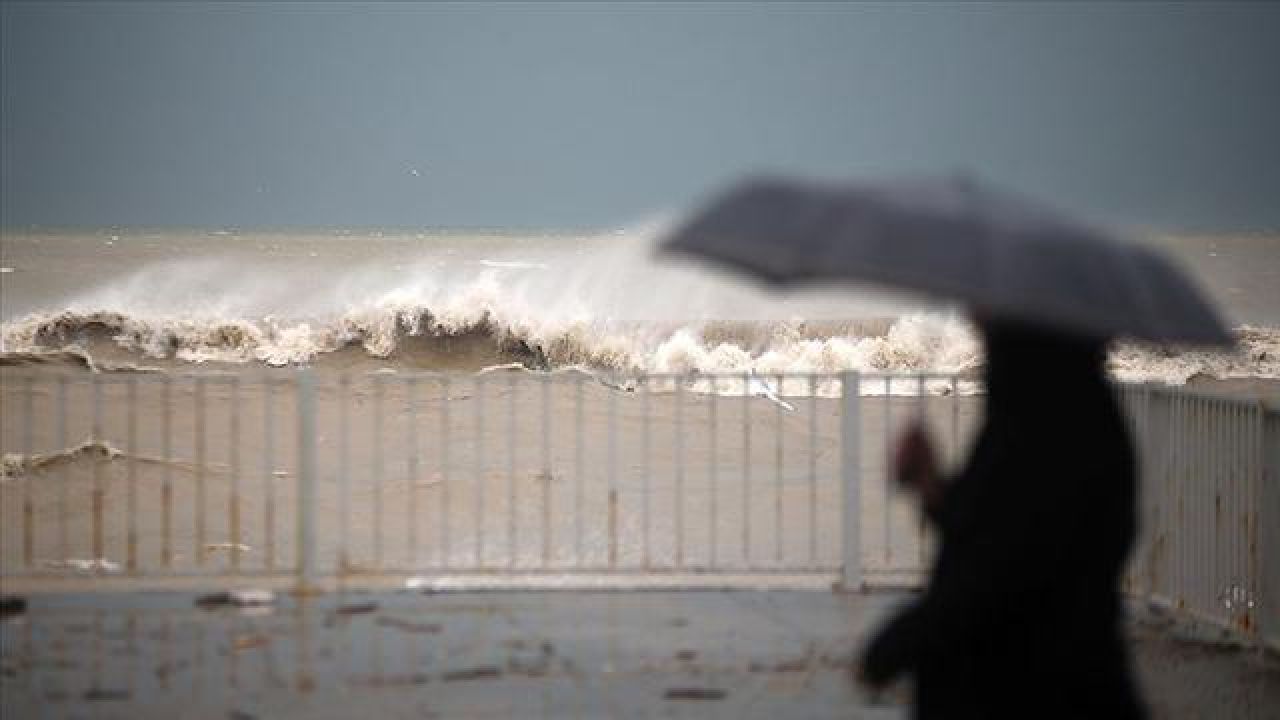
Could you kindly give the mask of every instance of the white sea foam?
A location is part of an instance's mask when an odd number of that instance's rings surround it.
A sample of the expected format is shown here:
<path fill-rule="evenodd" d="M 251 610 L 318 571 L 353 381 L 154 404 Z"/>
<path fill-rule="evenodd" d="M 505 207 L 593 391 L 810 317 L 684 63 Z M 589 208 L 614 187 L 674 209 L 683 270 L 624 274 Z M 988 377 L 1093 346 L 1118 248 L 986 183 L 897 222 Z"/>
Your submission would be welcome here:
<path fill-rule="evenodd" d="M 62 306 L 9 319 L 0 326 L 0 346 L 13 364 L 42 362 L 62 352 L 81 355 L 90 367 L 111 367 L 100 354 L 125 352 L 135 366 L 162 360 L 191 364 L 224 363 L 287 366 L 366 357 L 378 367 L 469 369 L 514 362 L 538 369 L 579 367 L 610 375 L 638 373 L 749 373 L 766 380 L 780 374 L 861 371 L 883 373 L 972 373 L 982 365 L 981 347 L 971 327 L 953 313 L 841 292 L 820 303 L 807 305 L 720 280 L 703 272 L 654 264 L 647 239 L 656 233 L 654 227 L 554 250 L 467 251 L 465 245 L 424 250 L 422 258 L 352 264 L 318 279 L 305 267 L 266 269 L 227 259 L 182 260 L 154 264 L 90 290 Z M 1113 350 L 1108 365 L 1117 379 L 1181 384 L 1196 376 L 1280 378 L 1280 328 L 1241 327 L 1237 352 L 1215 352 L 1121 344 Z M 864 386 L 863 392 L 914 392 L 914 379 Z M 781 396 L 808 394 L 806 380 L 789 380 L 772 391 Z M 972 390 L 926 379 L 927 388 L 937 393 Z M 694 391 L 728 392 L 727 387 L 704 381 Z M 749 322 L 727 322 L 718 318 L 745 318 Z"/>
<path fill-rule="evenodd" d="M 327 355 L 349 345 L 359 346 L 366 355 L 396 366 L 423 367 L 414 340 L 435 341 L 442 368 L 458 369 L 448 359 L 452 344 L 465 340 L 491 349 L 494 357 L 543 369 L 576 366 L 615 373 L 749 373 L 766 378 L 780 374 L 835 373 L 848 370 L 895 373 L 967 373 L 982 366 L 981 348 L 971 328 L 961 320 L 946 315 L 912 314 L 893 320 L 886 333 L 817 333 L 800 321 L 716 328 L 704 323 L 675 326 L 636 326 L 629 328 L 586 319 L 542 322 L 525 307 L 503 307 L 484 284 L 470 289 L 464 297 L 435 308 L 392 295 L 328 320 L 281 321 L 270 316 L 258 319 L 220 316 L 131 314 L 115 309 L 34 314 L 2 326 L 9 363 L 26 362 L 42 353 L 58 356 L 69 352 L 86 358 L 94 338 L 148 359 L 174 359 L 191 363 L 260 363 L 277 366 L 324 362 Z M 1120 344 L 1111 352 L 1108 365 L 1116 379 L 1181 384 L 1198 375 L 1217 378 L 1280 378 L 1280 330 L 1245 326 L 1238 330 L 1239 349 L 1233 353 Z M 783 395 L 802 394 L 795 379 L 781 389 Z"/>

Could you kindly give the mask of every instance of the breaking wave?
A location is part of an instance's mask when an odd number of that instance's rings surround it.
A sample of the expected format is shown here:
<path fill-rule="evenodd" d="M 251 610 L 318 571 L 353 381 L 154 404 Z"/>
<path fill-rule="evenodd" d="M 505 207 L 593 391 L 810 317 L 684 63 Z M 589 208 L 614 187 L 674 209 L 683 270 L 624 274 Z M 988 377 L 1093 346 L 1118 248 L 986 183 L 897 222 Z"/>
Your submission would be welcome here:
<path fill-rule="evenodd" d="M 712 272 L 653 262 L 652 227 L 605 238 L 504 238 L 499 243 L 422 239 L 383 246 L 379 239 L 340 242 L 370 256 L 363 261 L 310 265 L 289 255 L 283 263 L 259 247 L 246 255 L 150 263 L 46 310 L 8 317 L 0 325 L 0 365 L 49 366 L 94 371 L 162 371 L 247 364 L 277 367 L 307 365 L 340 370 L 474 370 L 513 363 L 538 371 L 577 367 L 602 375 L 649 373 L 752 373 L 758 375 L 844 372 L 973 374 L 982 366 L 981 347 L 971 327 L 959 315 L 922 302 L 842 286 L 836 294 L 805 299 L 761 295 L 737 282 L 723 282 Z M 1194 378 L 1280 378 L 1280 327 L 1238 327 L 1238 348 L 1228 352 L 1120 343 L 1111 353 L 1108 366 L 1118 379 L 1182 384 Z M 275 248 L 286 240 L 265 235 L 254 242 Z M 302 247 L 329 248 L 302 238 Z M 747 322 L 725 322 L 728 317 L 756 318 Z"/>
<path fill-rule="evenodd" d="M 923 314 L 856 322 L 660 323 L 622 325 L 585 319 L 539 322 L 536 316 L 484 302 L 440 308 L 392 302 L 353 309 L 329 320 L 285 321 L 268 316 L 260 319 L 191 314 L 175 315 L 133 313 L 117 309 L 75 310 L 30 315 L 0 326 L 3 347 L 0 366 L 61 364 L 96 371 L 157 371 L 166 367 L 258 363 L 276 367 L 309 364 L 345 368 L 474 370 L 498 364 L 517 363 L 533 370 L 579 367 L 612 373 L 830 373 L 839 371 L 970 373 L 982 366 L 981 348 L 969 324 L 951 315 Z M 1233 352 L 1118 344 L 1110 354 L 1109 367 L 1116 379 L 1181 384 L 1196 376 L 1219 378 L 1280 378 L 1280 330 L 1245 326 L 1237 329 L 1238 348 Z"/>
<path fill-rule="evenodd" d="M 837 372 L 845 369 L 963 371 L 976 365 L 977 348 L 967 327 L 957 320 L 917 314 L 896 320 L 808 323 L 800 320 L 760 324 L 719 322 L 615 326 L 587 321 L 539 324 L 514 320 L 492 306 L 470 314 L 443 313 L 421 306 L 389 306 L 352 311 L 330 321 L 283 322 L 270 317 L 261 319 L 131 314 L 115 310 L 75 311 L 31 315 L 3 326 L 4 364 L 19 365 L 65 362 L 99 370 L 98 355 L 122 351 L 145 361 L 177 360 L 186 363 L 260 363 L 275 367 L 327 362 L 328 356 L 355 349 L 385 366 L 427 368 L 476 368 L 500 362 L 516 362 L 537 369 L 577 366 L 620 372 Z M 118 363 L 101 369 L 120 369 Z"/>

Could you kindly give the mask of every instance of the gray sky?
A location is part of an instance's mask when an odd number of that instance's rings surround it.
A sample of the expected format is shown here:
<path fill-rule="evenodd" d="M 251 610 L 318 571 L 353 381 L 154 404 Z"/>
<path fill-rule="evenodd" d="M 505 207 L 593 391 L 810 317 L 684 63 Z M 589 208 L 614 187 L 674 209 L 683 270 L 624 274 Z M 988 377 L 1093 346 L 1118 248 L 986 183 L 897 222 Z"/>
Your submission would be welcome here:
<path fill-rule="evenodd" d="M 501 226 L 556 227 L 620 224 L 684 204 L 742 172 L 765 169 L 831 177 L 966 169 L 1108 221 L 1186 229 L 1276 230 L 1280 221 L 1280 4 L 1033 6 L 897 5 L 534 5 L 148 4 L 3 4 L 0 212 L 4 224 Z"/>

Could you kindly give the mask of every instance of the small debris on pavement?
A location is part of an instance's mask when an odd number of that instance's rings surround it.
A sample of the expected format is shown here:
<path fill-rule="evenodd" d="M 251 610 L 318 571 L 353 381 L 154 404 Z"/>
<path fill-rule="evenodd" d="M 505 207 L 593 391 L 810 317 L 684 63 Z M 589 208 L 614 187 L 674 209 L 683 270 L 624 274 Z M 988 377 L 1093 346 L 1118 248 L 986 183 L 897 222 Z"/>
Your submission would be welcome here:
<path fill-rule="evenodd" d="M 83 699 L 90 702 L 111 701 L 127 701 L 131 699 L 131 694 L 129 690 L 119 689 L 92 688 L 85 691 L 83 695 Z"/>
<path fill-rule="evenodd" d="M 665 699 L 672 700 L 717 701 L 722 700 L 726 697 L 726 693 L 723 689 L 713 688 L 689 687 L 683 687 L 681 688 L 671 688 L 667 689 L 664 695 Z"/>
<path fill-rule="evenodd" d="M 547 675 L 550 671 L 555 651 L 551 643 L 545 641 L 540 643 L 535 653 L 526 644 L 521 643 L 517 653 L 508 658 L 508 671 L 514 674 L 524 675 L 530 677 L 541 677 Z"/>
<path fill-rule="evenodd" d="M 376 602 L 368 601 L 369 602 L 352 603 L 339 605 L 334 611 L 339 615 L 347 615 L 366 614 L 376 612 L 379 606 Z"/>
<path fill-rule="evenodd" d="M 195 602 L 197 606 L 206 609 L 214 609 L 222 607 L 233 607 L 248 608 L 269 606 L 275 604 L 275 595 L 271 590 L 253 589 L 247 589 L 212 593 L 199 596 Z"/>
<path fill-rule="evenodd" d="M 491 679 L 496 679 L 500 677 L 502 673 L 500 669 L 494 666 L 482 666 L 478 667 L 463 669 L 447 672 L 442 675 L 443 682 L 465 681 L 469 681 Z"/>
<path fill-rule="evenodd" d="M 789 673 L 804 672 L 810 669 L 812 662 L 809 657 L 804 657 L 793 659 L 780 661 L 776 663 L 768 664 L 756 661 L 751 661 L 748 665 L 748 672 L 753 673 Z"/>

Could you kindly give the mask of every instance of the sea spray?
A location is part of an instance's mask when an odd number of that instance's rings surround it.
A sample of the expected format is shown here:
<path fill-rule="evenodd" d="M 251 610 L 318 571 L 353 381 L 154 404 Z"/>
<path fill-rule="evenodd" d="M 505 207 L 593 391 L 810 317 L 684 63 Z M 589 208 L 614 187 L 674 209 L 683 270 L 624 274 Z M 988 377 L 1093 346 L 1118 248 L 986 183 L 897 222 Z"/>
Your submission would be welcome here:
<path fill-rule="evenodd" d="M 244 365 L 286 366 L 311 364 L 352 370 L 385 368 L 466 371 L 513 361 L 540 370 L 579 366 L 615 376 L 643 372 L 787 374 L 843 372 L 974 374 L 982 366 L 981 348 L 971 327 L 954 312 L 895 300 L 874 300 L 863 292 L 842 288 L 817 300 L 764 293 L 710 273 L 653 262 L 653 226 L 606 237 L 559 237 L 548 239 L 504 239 L 500 250 L 475 237 L 451 246 L 429 243 L 413 250 L 417 257 L 370 244 L 370 258 L 325 269 L 321 275 L 295 261 L 270 268 L 223 256 L 153 262 L 124 277 L 111 278 L 56 307 L 7 318 L 0 328 L 4 364 L 19 365 L 66 360 L 96 369 Z M 1108 361 L 1117 379 L 1183 383 L 1196 376 L 1280 378 L 1280 328 L 1239 327 L 1239 349 L 1227 352 L 1118 343 Z"/>
<path fill-rule="evenodd" d="M 25 365 L 66 356 L 91 369 L 132 367 L 128 364 L 94 362 L 99 347 L 114 348 L 139 356 L 135 367 L 146 367 L 143 362 L 166 359 L 189 363 L 260 364 L 275 366 L 325 363 L 327 356 L 351 345 L 386 366 L 420 369 L 474 370 L 486 365 L 515 361 L 537 370 L 579 366 L 612 373 L 752 373 L 763 375 L 856 371 L 882 373 L 974 373 L 982 364 L 981 346 L 968 323 L 949 315 L 910 314 L 893 321 L 884 334 L 862 335 L 800 321 L 738 325 L 735 341 L 726 341 L 723 324 L 633 325 L 583 320 L 565 323 L 539 323 L 532 313 L 511 314 L 499 303 L 489 303 L 472 312 L 450 305 L 442 311 L 398 301 L 360 307 L 332 320 L 283 321 L 268 316 L 261 319 L 127 314 L 117 309 L 29 315 L 1 327 L 7 349 L 0 364 Z M 1245 326 L 1237 330 L 1238 349 L 1228 351 L 1160 347 L 1118 342 L 1109 355 L 1108 368 L 1118 380 L 1181 384 L 1197 376 L 1220 378 L 1280 378 L 1280 330 Z"/>

